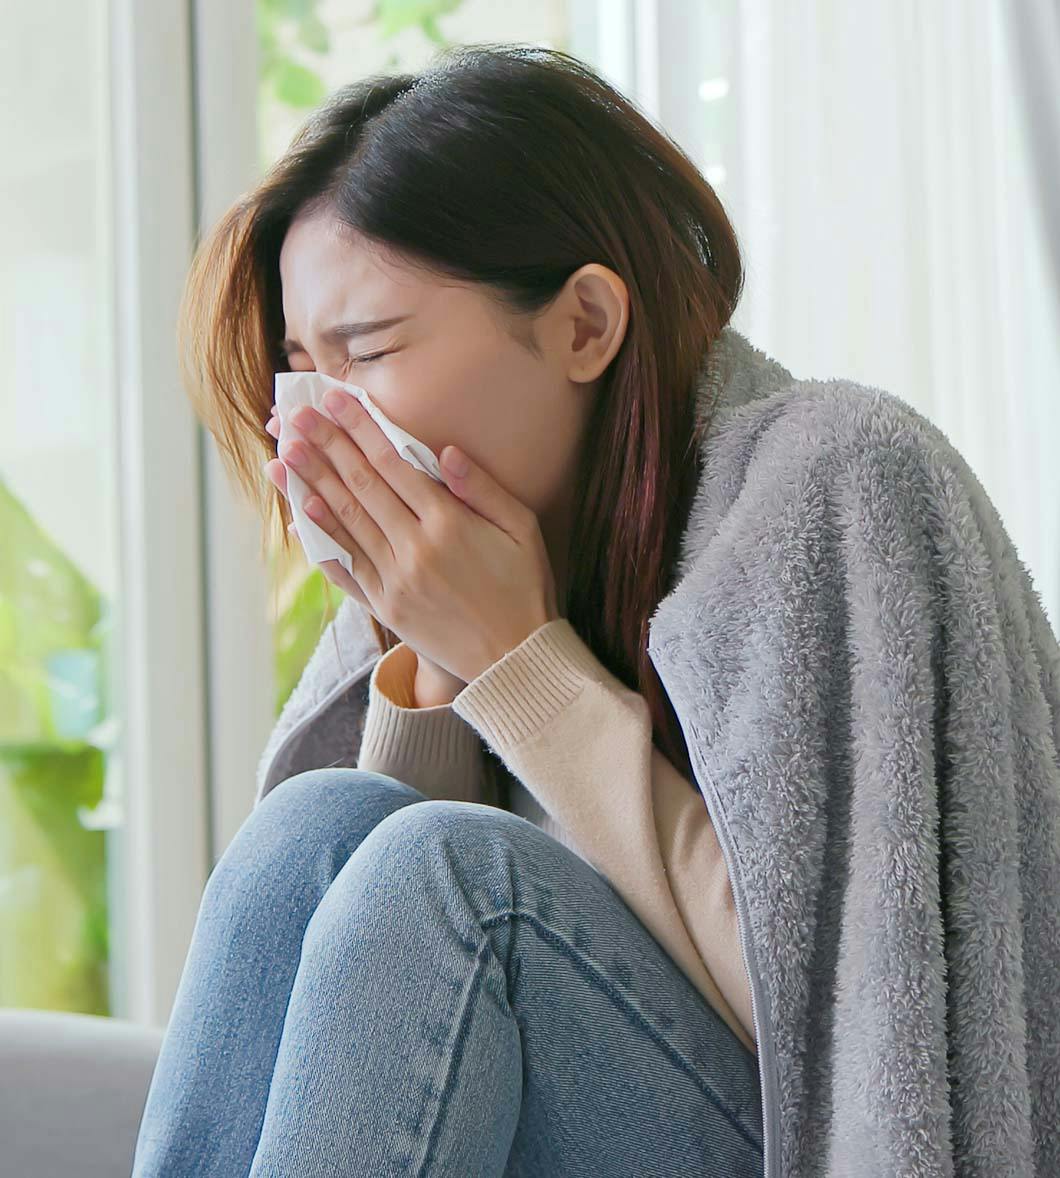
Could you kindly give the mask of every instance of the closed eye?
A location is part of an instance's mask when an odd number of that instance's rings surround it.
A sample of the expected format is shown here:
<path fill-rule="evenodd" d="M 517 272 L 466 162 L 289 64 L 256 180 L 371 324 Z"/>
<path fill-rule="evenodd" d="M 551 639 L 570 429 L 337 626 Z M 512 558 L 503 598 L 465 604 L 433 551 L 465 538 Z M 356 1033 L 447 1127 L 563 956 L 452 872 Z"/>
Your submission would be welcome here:
<path fill-rule="evenodd" d="M 381 352 L 360 357 L 350 357 L 350 362 L 359 364 L 368 363 L 383 357 L 389 353 L 385 352 Z"/>

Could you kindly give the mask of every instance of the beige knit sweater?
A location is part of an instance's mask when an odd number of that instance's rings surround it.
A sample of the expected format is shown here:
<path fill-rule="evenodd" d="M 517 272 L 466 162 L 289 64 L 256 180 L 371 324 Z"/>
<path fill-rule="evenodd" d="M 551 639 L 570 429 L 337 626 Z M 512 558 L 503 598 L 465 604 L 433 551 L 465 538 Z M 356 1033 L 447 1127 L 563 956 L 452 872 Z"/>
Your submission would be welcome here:
<path fill-rule="evenodd" d="M 703 797 L 653 744 L 650 714 L 645 697 L 627 687 L 603 665 L 565 617 L 546 623 L 464 687 L 451 704 L 416 709 L 414 702 L 415 654 L 403 642 L 382 656 L 373 670 L 357 768 L 382 772 L 406 782 L 432 798 L 482 802 L 483 742 L 500 758 L 520 788 L 513 789 L 510 808 L 537 823 L 601 873 L 747 1047 L 755 1052 L 750 994 L 726 867 Z"/>

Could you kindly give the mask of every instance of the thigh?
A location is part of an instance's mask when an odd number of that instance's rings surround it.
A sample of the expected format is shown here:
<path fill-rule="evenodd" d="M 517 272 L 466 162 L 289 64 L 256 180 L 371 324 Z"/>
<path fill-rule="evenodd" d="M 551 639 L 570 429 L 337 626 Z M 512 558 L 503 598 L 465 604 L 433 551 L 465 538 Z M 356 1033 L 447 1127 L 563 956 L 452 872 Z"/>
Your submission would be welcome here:
<path fill-rule="evenodd" d="M 443 893 L 471 909 L 503 974 L 502 995 L 518 1028 L 522 1069 L 520 1109 L 504 1173 L 511 1178 L 541 1175 L 612 1178 L 691 1173 L 732 1177 L 762 1174 L 762 1132 L 758 1063 L 605 878 L 592 865 L 524 818 L 481 804 L 431 800 L 390 815 L 369 835 L 359 852 L 402 864 L 404 885 L 414 894 Z"/>

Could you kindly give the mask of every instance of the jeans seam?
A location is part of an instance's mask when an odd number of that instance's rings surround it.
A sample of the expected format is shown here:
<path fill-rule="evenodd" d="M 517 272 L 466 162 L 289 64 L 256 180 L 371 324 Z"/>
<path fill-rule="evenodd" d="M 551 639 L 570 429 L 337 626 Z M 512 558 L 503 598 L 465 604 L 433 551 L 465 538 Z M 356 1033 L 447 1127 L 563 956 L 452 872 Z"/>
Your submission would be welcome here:
<path fill-rule="evenodd" d="M 623 1010 L 626 1015 L 651 1037 L 662 1050 L 687 1074 L 706 1097 L 732 1125 L 741 1136 L 761 1155 L 763 1148 L 762 1143 L 744 1126 L 739 1117 L 711 1087 L 697 1075 L 696 1070 L 680 1051 L 673 1047 L 636 1006 L 586 957 L 571 944 L 565 937 L 532 913 L 524 910 L 511 909 L 494 913 L 480 921 L 483 931 L 501 922 L 515 918 L 526 921 L 536 932 L 561 950 L 581 972 L 594 982 Z"/>
<path fill-rule="evenodd" d="M 436 1099 L 436 1113 L 427 1136 L 422 1160 L 416 1171 L 416 1178 L 421 1178 L 432 1159 L 434 1147 L 444 1118 L 443 1114 L 446 1107 L 446 1098 L 455 1081 L 456 1074 L 463 1057 L 475 998 L 481 987 L 481 982 L 484 972 L 482 962 L 483 954 L 489 950 L 490 941 L 486 938 L 476 953 L 474 963 L 475 967 L 470 983 L 465 990 L 459 1014 L 459 1020 L 455 1037 L 448 1061 L 444 1081 Z"/>

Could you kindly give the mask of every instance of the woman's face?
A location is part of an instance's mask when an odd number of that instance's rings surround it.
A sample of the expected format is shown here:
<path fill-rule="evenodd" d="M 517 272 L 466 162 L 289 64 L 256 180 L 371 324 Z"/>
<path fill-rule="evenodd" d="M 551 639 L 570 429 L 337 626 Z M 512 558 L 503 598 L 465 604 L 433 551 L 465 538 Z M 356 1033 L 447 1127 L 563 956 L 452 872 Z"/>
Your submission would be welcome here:
<path fill-rule="evenodd" d="M 479 286 L 447 280 L 412 265 L 336 222 L 329 213 L 298 217 L 290 226 L 281 249 L 280 266 L 286 347 L 291 370 L 315 370 L 364 388 L 390 419 L 425 443 L 437 456 L 448 443 L 460 447 L 501 485 L 537 514 L 560 587 L 579 449 L 600 376 L 622 343 L 628 318 L 628 295 L 623 281 L 607 267 L 589 263 L 571 276 L 555 300 L 535 320 L 509 318 Z M 328 333 L 335 325 L 394 319 L 399 321 L 345 339 Z M 522 339 L 533 335 L 537 354 Z"/>

